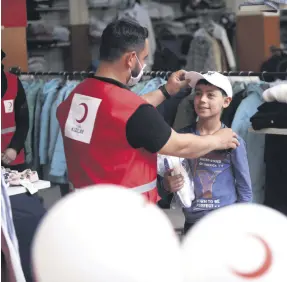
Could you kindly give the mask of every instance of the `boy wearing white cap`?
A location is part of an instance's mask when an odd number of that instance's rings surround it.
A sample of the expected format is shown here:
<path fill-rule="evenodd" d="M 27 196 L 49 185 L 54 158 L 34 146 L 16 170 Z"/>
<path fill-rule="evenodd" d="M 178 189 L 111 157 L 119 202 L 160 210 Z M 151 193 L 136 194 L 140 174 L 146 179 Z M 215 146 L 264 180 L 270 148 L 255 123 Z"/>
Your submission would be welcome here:
<path fill-rule="evenodd" d="M 197 159 L 190 159 L 189 163 L 192 173 L 195 190 L 195 199 L 190 208 L 184 208 L 185 220 L 185 232 L 187 232 L 198 220 L 211 211 L 221 207 L 241 202 L 252 202 L 252 189 L 246 150 L 244 141 L 238 136 L 240 144 L 238 148 L 232 151 L 214 151 Z M 232 99 L 232 87 L 227 77 L 217 72 L 209 72 L 205 74 L 201 74 L 196 72 L 190 72 L 186 74 L 186 79 L 190 80 L 190 85 L 194 90 L 195 95 L 194 100 L 194 107 L 198 117 L 198 121 L 193 125 L 182 130 L 183 133 L 193 133 L 199 135 L 209 135 L 214 133 L 225 126 L 221 121 L 221 116 L 223 109 L 228 107 Z M 170 192 L 178 192 L 182 187 L 184 182 L 182 175 L 171 176 L 170 170 L 164 177 L 165 188 Z"/>

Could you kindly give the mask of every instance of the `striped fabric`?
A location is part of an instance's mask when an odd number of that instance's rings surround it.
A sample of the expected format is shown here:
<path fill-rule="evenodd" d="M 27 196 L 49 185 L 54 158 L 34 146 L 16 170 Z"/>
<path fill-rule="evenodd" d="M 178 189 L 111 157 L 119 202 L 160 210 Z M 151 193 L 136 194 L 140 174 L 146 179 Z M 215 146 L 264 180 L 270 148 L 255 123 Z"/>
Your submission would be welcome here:
<path fill-rule="evenodd" d="M 12 218 L 12 214 L 10 200 L 7 190 L 8 186 L 5 182 L 3 174 L 1 173 L 1 227 L 1 250 L 3 255 L 1 262 L 1 280 L 5 282 L 26 282 L 22 268 L 20 260 L 19 252 L 18 247 L 18 242 Z"/>

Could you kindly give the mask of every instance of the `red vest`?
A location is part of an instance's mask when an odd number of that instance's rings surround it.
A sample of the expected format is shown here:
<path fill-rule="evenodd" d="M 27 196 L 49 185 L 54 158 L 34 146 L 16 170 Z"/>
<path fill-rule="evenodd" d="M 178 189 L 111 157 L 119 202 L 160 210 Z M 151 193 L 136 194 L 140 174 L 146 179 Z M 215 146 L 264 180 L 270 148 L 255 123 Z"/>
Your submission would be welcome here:
<path fill-rule="evenodd" d="M 8 147 L 16 129 L 14 105 L 18 90 L 18 81 L 17 76 L 10 73 L 6 72 L 7 82 L 7 90 L 4 96 L 1 100 L 1 152 L 4 152 Z M 24 150 L 21 150 L 17 157 L 16 157 L 15 161 L 12 162 L 8 165 L 15 165 L 24 163 L 25 159 Z"/>
<path fill-rule="evenodd" d="M 59 121 L 62 132 L 69 179 L 75 188 L 81 188 L 95 184 L 112 184 L 121 185 L 128 188 L 133 189 L 145 195 L 149 201 L 156 203 L 159 199 L 156 186 L 157 170 L 157 155 L 149 152 L 143 149 L 135 149 L 130 146 L 126 137 L 126 126 L 127 122 L 130 117 L 140 105 L 145 104 L 145 101 L 130 91 L 119 87 L 113 84 L 101 81 L 90 77 L 78 85 L 70 95 L 57 109 L 57 117 Z"/>

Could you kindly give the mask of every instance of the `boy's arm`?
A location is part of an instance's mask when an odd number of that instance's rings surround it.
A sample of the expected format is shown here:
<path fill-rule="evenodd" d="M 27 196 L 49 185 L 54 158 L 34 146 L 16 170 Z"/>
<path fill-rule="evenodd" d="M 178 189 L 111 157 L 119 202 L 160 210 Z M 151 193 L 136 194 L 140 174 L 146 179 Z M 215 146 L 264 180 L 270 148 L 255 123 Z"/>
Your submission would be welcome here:
<path fill-rule="evenodd" d="M 249 166 L 247 157 L 246 146 L 244 140 L 241 138 L 239 138 L 240 146 L 233 150 L 231 154 L 231 159 L 235 181 L 235 185 L 238 196 L 238 201 L 236 201 L 240 203 L 245 202 L 252 202 L 252 187 L 249 169 Z"/>

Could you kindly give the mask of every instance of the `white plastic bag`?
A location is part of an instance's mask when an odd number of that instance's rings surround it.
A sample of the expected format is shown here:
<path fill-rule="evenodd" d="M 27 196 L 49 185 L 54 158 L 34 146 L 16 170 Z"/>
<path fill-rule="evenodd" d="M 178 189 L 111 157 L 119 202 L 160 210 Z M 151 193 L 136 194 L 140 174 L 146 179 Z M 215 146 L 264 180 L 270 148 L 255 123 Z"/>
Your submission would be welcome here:
<path fill-rule="evenodd" d="M 195 198 L 194 189 L 194 184 L 192 178 L 192 174 L 187 159 L 177 157 L 169 156 L 158 154 L 157 160 L 157 164 L 158 174 L 163 177 L 166 171 L 173 169 L 172 175 L 176 175 L 181 174 L 184 179 L 184 184 L 181 190 L 175 193 L 175 197 L 173 199 L 172 204 L 171 204 L 173 208 L 181 207 L 188 208 L 192 206 L 192 202 Z"/>

